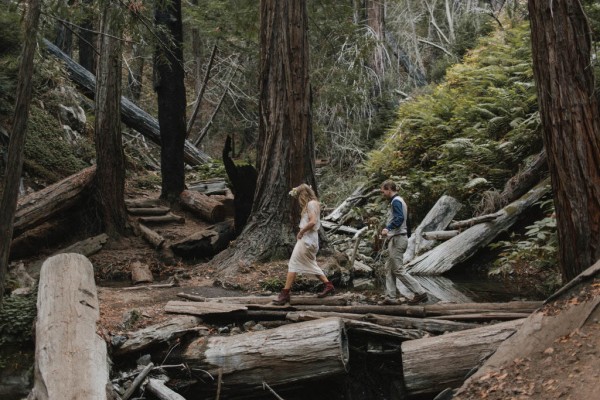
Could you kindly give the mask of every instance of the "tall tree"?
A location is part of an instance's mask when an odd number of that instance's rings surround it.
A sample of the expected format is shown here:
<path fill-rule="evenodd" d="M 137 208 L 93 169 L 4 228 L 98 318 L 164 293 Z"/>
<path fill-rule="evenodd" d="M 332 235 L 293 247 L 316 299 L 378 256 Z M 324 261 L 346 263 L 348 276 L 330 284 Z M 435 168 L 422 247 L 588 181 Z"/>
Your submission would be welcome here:
<path fill-rule="evenodd" d="M 95 47 L 96 35 L 93 30 L 94 26 L 94 22 L 93 18 L 94 14 L 94 5 L 92 0 L 83 0 L 84 18 L 81 24 L 81 28 L 79 30 L 78 40 L 79 54 L 79 64 L 93 74 L 96 74 L 96 52 Z"/>
<path fill-rule="evenodd" d="M 123 150 L 120 118 L 114 118 L 120 114 L 121 84 L 121 59 L 122 55 L 121 46 L 122 21 L 118 16 L 119 6 L 111 1 L 107 1 L 104 6 L 101 23 L 100 50 L 101 57 L 99 59 L 95 100 L 96 111 L 95 128 L 95 138 L 97 161 L 96 183 L 97 197 L 105 231 L 111 236 L 116 236 L 125 233 L 126 223 L 126 210 L 124 200 L 125 166 Z"/>
<path fill-rule="evenodd" d="M 306 1 L 260 0 L 260 48 L 259 131 L 256 166 L 258 175 L 253 208 L 245 228 L 232 247 L 220 255 L 214 262 L 222 264 L 226 273 L 234 273 L 240 261 L 263 260 L 288 257 L 292 247 L 299 216 L 294 212 L 292 200 L 288 194 L 291 188 L 303 182 L 315 185 L 314 172 L 314 141 L 311 124 L 311 100 L 309 78 L 309 62 Z"/>
<path fill-rule="evenodd" d="M 184 82 L 183 53 L 183 41 L 181 7 L 181 0 L 168 0 L 164 2 L 159 2 L 155 10 L 155 22 L 159 28 L 160 41 L 157 45 L 154 62 L 154 83 L 158 98 L 158 115 L 161 137 L 161 162 L 162 190 L 161 197 L 175 201 L 184 189 L 185 182 L 184 169 L 184 146 L 186 134 L 186 119 L 185 115 L 186 97 Z"/>
<path fill-rule="evenodd" d="M 591 66 L 591 38 L 587 20 L 579 0 L 528 0 L 531 25 L 534 74 L 536 83 L 544 140 L 552 182 L 558 227 L 559 248 L 559 264 L 564 280 L 570 280 L 600 258 L 600 112 L 597 98 L 594 94 L 594 78 Z"/>
<path fill-rule="evenodd" d="M 40 0 L 29 0 L 24 23 L 24 42 L 18 75 L 17 92 L 12 133 L 9 142 L 7 163 L 11 168 L 6 170 L 3 180 L 3 192 L 0 204 L 0 258 L 0 305 L 4 295 L 9 256 L 14 224 L 14 218 L 17 206 L 19 184 L 22 172 L 24 143 L 32 90 L 33 61 L 37 43 L 37 35 L 41 6 Z"/>

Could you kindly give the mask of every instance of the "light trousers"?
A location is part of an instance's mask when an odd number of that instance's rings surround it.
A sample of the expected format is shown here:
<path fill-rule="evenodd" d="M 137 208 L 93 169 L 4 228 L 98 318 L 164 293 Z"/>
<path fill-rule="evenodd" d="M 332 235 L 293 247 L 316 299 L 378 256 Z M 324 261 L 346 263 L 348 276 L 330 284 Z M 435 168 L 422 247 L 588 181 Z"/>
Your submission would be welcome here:
<path fill-rule="evenodd" d="M 408 244 L 408 239 L 406 235 L 397 235 L 390 238 L 388 244 L 388 251 L 389 255 L 385 266 L 386 278 L 385 276 L 386 292 L 386 297 L 395 298 L 398 290 L 396 283 L 396 278 L 409 290 L 415 295 L 425 293 L 425 291 L 418 281 L 411 276 L 406 269 L 403 263 L 403 256 Z"/>

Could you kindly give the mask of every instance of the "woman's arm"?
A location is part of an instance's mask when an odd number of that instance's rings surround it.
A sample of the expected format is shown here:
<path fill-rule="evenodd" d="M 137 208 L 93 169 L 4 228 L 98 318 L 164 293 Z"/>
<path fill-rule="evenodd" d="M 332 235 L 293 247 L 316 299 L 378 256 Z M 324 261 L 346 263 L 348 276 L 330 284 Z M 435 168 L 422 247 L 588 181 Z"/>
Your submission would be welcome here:
<path fill-rule="evenodd" d="M 319 212 L 319 207 L 317 202 L 311 201 L 307 206 L 308 221 L 306 225 L 298 232 L 297 239 L 301 239 L 305 233 L 313 229 L 317 222 L 317 216 Z"/>

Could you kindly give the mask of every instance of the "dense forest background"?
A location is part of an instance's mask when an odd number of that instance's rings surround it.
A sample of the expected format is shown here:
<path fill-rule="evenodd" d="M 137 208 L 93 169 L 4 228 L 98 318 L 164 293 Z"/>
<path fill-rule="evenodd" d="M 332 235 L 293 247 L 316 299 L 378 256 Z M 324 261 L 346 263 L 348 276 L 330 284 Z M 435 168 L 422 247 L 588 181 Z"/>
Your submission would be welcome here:
<path fill-rule="evenodd" d="M 392 177 L 399 182 L 418 222 L 442 193 L 454 196 L 466 205 L 460 215 L 466 218 L 493 210 L 507 180 L 531 163 L 543 148 L 538 107 L 532 69 L 530 33 L 526 2 L 514 0 L 465 1 L 433 0 L 307 1 L 313 131 L 317 161 L 324 164 L 316 181 L 324 206 L 332 208 L 362 182 Z M 195 1 L 182 4 L 184 46 L 183 51 L 187 103 L 188 139 L 214 158 L 212 162 L 185 170 L 187 183 L 211 176 L 225 176 L 220 156 L 226 136 L 233 136 L 233 154 L 239 164 L 254 164 L 258 131 L 259 8 L 256 1 Z M 41 41 L 36 53 L 32 103 L 25 147 L 23 191 L 33 191 L 95 163 L 93 102 L 80 94 L 70 82 L 64 65 L 46 53 Z M 106 7 L 116 9 L 123 25 L 122 62 L 123 94 L 153 116 L 158 112 L 153 71 L 154 50 L 170 38 L 152 23 L 156 5 L 136 1 L 111 3 L 85 1 L 74 6 L 69 2 L 44 2 L 39 39 L 46 38 L 91 70 L 99 61 L 97 43 L 99 30 L 97 17 Z M 556 232 L 552 201 L 545 197 L 539 213 L 522 234 L 493 245 L 503 250 L 495 271 L 508 272 L 519 266 L 547 267 L 556 264 Z M 0 35 L 0 120 L 2 149 L 5 153 L 14 104 L 21 37 L 19 26 L 23 4 L 2 0 Z M 160 149 L 131 129 L 123 128 L 123 141 L 126 157 L 128 184 L 143 188 L 160 186 Z M 590 0 L 583 2 L 595 39 L 600 31 L 600 6 Z M 355 211 L 351 224 L 363 225 L 370 214 L 383 212 L 383 204 L 371 204 Z"/>

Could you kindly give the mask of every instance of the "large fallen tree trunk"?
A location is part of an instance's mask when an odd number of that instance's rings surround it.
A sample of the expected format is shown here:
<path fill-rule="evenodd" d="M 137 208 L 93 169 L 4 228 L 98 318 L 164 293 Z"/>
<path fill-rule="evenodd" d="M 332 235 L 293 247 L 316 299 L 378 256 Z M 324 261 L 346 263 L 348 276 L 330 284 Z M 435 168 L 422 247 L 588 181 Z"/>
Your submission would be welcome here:
<path fill-rule="evenodd" d="M 436 242 L 423 237 L 423 232 L 444 230 L 452 220 L 456 214 L 463 206 L 455 199 L 449 196 L 444 195 L 439 199 L 423 219 L 417 228 L 413 233 L 409 239 L 407 249 L 404 254 L 404 262 L 407 263 L 416 256 L 432 248 Z"/>
<path fill-rule="evenodd" d="M 34 385 L 29 399 L 107 399 L 106 386 L 109 382 L 109 371 L 106 344 L 96 332 L 99 315 L 99 306 L 92 265 L 87 258 L 81 255 L 68 253 L 58 255 L 45 260 L 41 270 L 37 303 L 38 312 L 36 326 L 36 352 Z"/>
<path fill-rule="evenodd" d="M 18 202 L 14 222 L 14 237 L 29 229 L 42 223 L 54 216 L 71 208 L 82 198 L 82 194 L 92 185 L 95 175 L 96 167 L 92 166 L 36 192 L 32 193 L 21 198 Z"/>
<path fill-rule="evenodd" d="M 259 387 L 265 382 L 274 387 L 288 384 L 314 380 L 345 373 L 349 359 L 349 352 L 347 338 L 343 322 L 338 318 L 329 318 L 289 325 L 265 331 L 252 332 L 229 337 L 216 336 L 198 339 L 189 344 L 180 356 L 171 355 L 172 362 L 183 362 L 192 369 L 200 369 L 216 375 L 221 368 L 223 381 L 222 390 L 227 391 L 233 389 Z"/>
<path fill-rule="evenodd" d="M 499 234 L 507 229 L 515 223 L 521 214 L 541 198 L 550 189 L 548 180 L 545 180 L 530 191 L 525 196 L 503 208 L 499 213 L 500 215 L 493 221 L 476 225 L 466 230 L 457 236 L 441 244 L 430 251 L 416 258 L 406 265 L 411 274 L 434 275 L 439 275 L 449 270 L 456 265 L 466 260 L 473 255 L 480 249 L 486 246 Z"/>
<path fill-rule="evenodd" d="M 457 387 L 461 385 L 469 371 L 478 366 L 482 360 L 493 354 L 500 344 L 516 332 L 519 326 L 523 323 L 523 319 L 457 332 L 439 336 L 402 342 L 402 361 L 405 387 L 409 396 L 418 395 L 435 394 L 449 387 Z"/>
<path fill-rule="evenodd" d="M 156 144 L 160 146 L 161 142 L 160 137 L 160 128 L 157 120 L 137 106 L 127 98 L 121 96 L 121 120 L 129 127 L 134 129 L 149 139 Z M 57 47 L 44 38 L 43 42 L 50 53 L 65 63 L 71 79 L 82 88 L 85 95 L 93 99 L 96 88 L 96 81 L 94 75 L 70 58 Z M 212 160 L 209 156 L 198 149 L 186 139 L 184 150 L 184 161 L 192 166 L 202 164 Z"/>
<path fill-rule="evenodd" d="M 342 217 L 350 211 L 352 207 L 358 206 L 365 202 L 371 193 L 367 193 L 367 190 L 371 188 L 364 185 L 360 185 L 357 189 L 334 210 L 331 213 L 324 217 L 324 220 L 336 223 L 337 222 L 342 222 L 343 224 Z"/>

